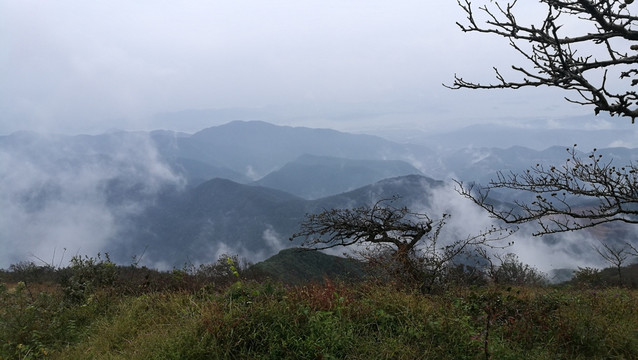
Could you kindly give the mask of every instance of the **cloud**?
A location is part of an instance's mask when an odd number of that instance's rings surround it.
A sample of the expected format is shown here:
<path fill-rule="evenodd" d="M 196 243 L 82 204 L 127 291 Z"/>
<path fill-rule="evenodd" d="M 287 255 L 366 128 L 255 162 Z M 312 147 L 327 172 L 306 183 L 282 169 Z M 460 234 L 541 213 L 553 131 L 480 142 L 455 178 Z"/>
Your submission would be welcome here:
<path fill-rule="evenodd" d="M 578 232 L 558 234 L 552 239 L 532 236 L 534 224 L 523 224 L 510 236 L 501 241 L 491 243 L 496 246 L 504 246 L 510 243 L 514 244 L 503 249 L 496 248 L 492 249 L 491 253 L 511 252 L 516 254 L 521 262 L 534 266 L 544 272 L 560 268 L 572 268 L 589 266 L 596 267 L 604 266 L 603 262 L 593 249 L 593 245 L 597 245 L 597 240 L 585 232 Z M 488 216 L 487 212 L 456 192 L 453 185 L 448 185 L 442 188 L 435 189 L 426 201 L 430 204 L 425 206 L 417 201 L 413 203 L 412 208 L 417 211 L 426 213 L 434 219 L 438 219 L 443 213 L 452 214 L 441 232 L 441 239 L 446 242 L 462 239 L 476 235 L 493 226 L 499 227 L 505 225 Z"/>
<path fill-rule="evenodd" d="M 263 235 L 263 239 L 270 250 L 274 254 L 287 247 L 281 235 L 275 231 L 273 227 L 269 225 L 265 231 L 264 229 Z"/>
<path fill-rule="evenodd" d="M 539 237 L 529 237 L 518 239 L 508 251 L 517 254 L 520 260 L 524 263 L 530 264 L 545 272 L 555 269 L 567 268 L 574 269 L 578 267 L 607 267 L 599 256 L 594 250 L 594 245 L 598 244 L 597 240 L 589 236 L 584 231 L 568 233 L 559 234 L 556 241 L 551 242 Z"/>
<path fill-rule="evenodd" d="M 274 254 L 268 251 L 262 250 L 256 251 L 253 249 L 248 249 L 241 245 L 234 245 L 221 241 L 216 241 L 208 244 L 205 248 L 201 250 L 199 258 L 195 259 L 194 264 L 197 265 L 211 263 L 223 256 L 237 256 L 242 262 L 245 261 L 252 263 L 259 261 L 261 261 Z M 212 256 L 208 258 L 207 253 Z"/>
<path fill-rule="evenodd" d="M 0 134 L 23 129 L 55 130 L 67 133 L 98 132 L 113 128 L 154 130 L 153 114 L 188 109 L 252 108 L 276 105 L 285 109 L 298 108 L 283 121 L 312 117 L 312 126 L 321 126 L 329 120 L 343 126 L 352 120 L 366 127 L 403 121 L 447 124 L 441 117 L 466 120 L 473 117 L 493 118 L 495 105 L 503 118 L 521 112 L 521 105 L 536 107 L 541 104 L 563 103 L 562 98 L 538 93 L 531 97 L 499 93 L 499 101 L 490 93 L 453 91 L 442 88 L 441 83 L 451 81 L 455 73 L 480 81 L 484 78 L 493 79 L 492 64 L 508 69 L 517 53 L 497 38 L 462 33 L 454 23 L 465 17 L 455 2 L 430 3 L 413 0 L 401 2 L 367 1 L 275 1 L 252 3 L 193 1 L 187 3 L 139 1 L 92 2 L 68 0 L 54 3 L 23 1 L 0 3 L 0 40 L 6 49 L 0 57 L 0 67 L 4 71 L 0 88 L 0 110 L 7 121 L 0 126 Z M 371 114 L 365 119 L 328 119 L 313 115 L 316 108 L 333 108 L 344 103 L 359 112 L 382 104 L 392 110 Z M 405 108 L 419 108 L 406 115 Z M 175 123 L 175 130 L 184 130 Z"/>
<path fill-rule="evenodd" d="M 635 148 L 638 146 L 638 141 L 637 141 L 617 140 L 612 142 L 607 146 L 612 148 L 616 147 Z"/>
<path fill-rule="evenodd" d="M 211 263 L 223 256 L 237 256 L 241 259 L 253 263 L 264 260 L 269 257 L 274 255 L 283 249 L 289 247 L 282 236 L 270 225 L 267 225 L 262 234 L 264 245 L 258 248 L 260 249 L 248 248 L 240 243 L 230 243 L 218 240 L 204 243 L 197 251 L 195 257 L 188 259 L 189 265 L 199 266 L 201 264 L 206 264 Z M 146 265 L 162 270 L 166 270 L 170 268 L 167 262 L 155 261 L 151 259 Z"/>
<path fill-rule="evenodd" d="M 0 255 L 0 267 L 6 267 L 12 263 L 35 258 L 48 259 L 55 254 L 67 253 L 92 255 L 105 251 L 122 241 L 118 236 L 126 219 L 131 216 L 140 213 L 164 186 L 180 187 L 184 183 L 180 177 L 172 173 L 168 166 L 162 162 L 148 137 L 142 134 L 129 134 L 126 139 L 116 136 L 101 138 L 108 143 L 101 149 L 91 145 L 78 152 L 78 147 L 82 148 L 82 138 L 60 137 L 28 134 L 23 137 L 4 138 L 8 142 L 13 139 L 17 145 L 0 147 L 0 186 L 3 190 L 0 196 L 0 206 L 3 210 L 3 215 L 0 219 L 0 244 L 4 250 Z"/>

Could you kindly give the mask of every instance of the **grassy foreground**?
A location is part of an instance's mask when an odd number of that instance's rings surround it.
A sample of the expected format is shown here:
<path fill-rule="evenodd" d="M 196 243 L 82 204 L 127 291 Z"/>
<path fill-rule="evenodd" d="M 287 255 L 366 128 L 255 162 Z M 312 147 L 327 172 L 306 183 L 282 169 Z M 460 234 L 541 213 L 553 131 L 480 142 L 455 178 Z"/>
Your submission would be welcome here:
<path fill-rule="evenodd" d="M 594 289 L 523 287 L 495 287 L 459 288 L 435 295 L 426 295 L 387 284 L 364 282 L 354 285 L 329 282 L 289 287 L 265 281 L 244 281 L 222 286 L 204 286 L 197 289 L 169 288 L 125 292 L 113 285 L 97 287 L 83 297 L 72 297 L 60 285 L 24 284 L 0 285 L 0 358 L 7 359 L 403 359 L 638 359 L 638 291 L 618 288 Z"/>

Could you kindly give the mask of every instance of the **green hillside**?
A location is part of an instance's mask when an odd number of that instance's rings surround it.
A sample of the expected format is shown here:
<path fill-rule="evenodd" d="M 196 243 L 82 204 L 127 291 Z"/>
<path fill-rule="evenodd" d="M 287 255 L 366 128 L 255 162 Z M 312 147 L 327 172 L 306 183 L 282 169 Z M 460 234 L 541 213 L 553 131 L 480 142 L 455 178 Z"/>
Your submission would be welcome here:
<path fill-rule="evenodd" d="M 257 263 L 248 270 L 251 275 L 258 277 L 263 277 L 286 284 L 297 285 L 312 282 L 321 282 L 327 279 L 340 280 L 359 281 L 365 277 L 364 265 L 356 260 L 333 256 L 328 255 L 318 251 L 310 251 L 298 248 L 284 249 L 277 254 L 262 262 Z"/>

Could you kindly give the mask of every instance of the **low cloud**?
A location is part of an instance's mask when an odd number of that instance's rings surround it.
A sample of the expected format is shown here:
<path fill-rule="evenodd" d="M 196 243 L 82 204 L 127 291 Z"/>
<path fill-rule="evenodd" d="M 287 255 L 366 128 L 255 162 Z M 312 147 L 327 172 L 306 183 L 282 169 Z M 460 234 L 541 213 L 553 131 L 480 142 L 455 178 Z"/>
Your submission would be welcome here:
<path fill-rule="evenodd" d="M 617 140 L 610 143 L 609 143 L 608 147 L 614 148 L 617 147 L 634 148 L 638 147 L 638 141 L 618 140 Z"/>
<path fill-rule="evenodd" d="M 523 224 L 512 235 L 503 240 L 492 243 L 496 246 L 504 246 L 513 244 L 502 249 L 496 248 L 491 251 L 495 253 L 515 253 L 522 262 L 533 266 L 544 272 L 548 272 L 552 269 L 586 267 L 584 266 L 598 267 L 605 266 L 600 257 L 594 250 L 594 245 L 598 244 L 596 239 L 585 232 L 577 232 L 558 234 L 552 240 L 541 237 L 532 236 L 536 224 Z M 438 219 L 445 213 L 451 215 L 441 233 L 442 241 L 452 241 L 476 235 L 493 226 L 497 227 L 505 225 L 488 216 L 487 212 L 456 192 L 452 184 L 435 190 L 427 199 L 428 207 L 417 201 L 412 204 L 413 210 L 426 213 L 434 219 Z"/>
<path fill-rule="evenodd" d="M 0 148 L 0 186 L 3 190 L 0 196 L 0 208 L 4 209 L 0 223 L 0 244 L 4 250 L 0 255 L 0 267 L 5 268 L 13 263 L 38 259 L 50 259 L 55 255 L 64 253 L 69 256 L 77 254 L 93 255 L 99 252 L 107 251 L 123 239 L 118 238 L 120 220 L 141 212 L 164 186 L 180 186 L 183 182 L 161 159 L 149 138 L 142 134 L 122 134 L 118 136 L 103 136 L 101 147 L 84 145 L 81 137 L 60 137 L 30 134 L 4 138 Z M 52 259 L 55 266 L 63 259 Z"/>
<path fill-rule="evenodd" d="M 606 265 L 595 251 L 594 246 L 598 244 L 597 240 L 582 232 L 564 233 L 559 235 L 558 240 L 554 242 L 544 241 L 544 239 L 539 237 L 529 237 L 516 241 L 512 247 L 508 250 L 518 255 L 520 261 L 527 264 L 533 265 L 544 272 L 548 272 L 554 269 L 585 267 L 605 267 L 609 265 Z"/>
<path fill-rule="evenodd" d="M 275 231 L 273 227 L 269 225 L 266 230 L 264 230 L 262 237 L 266 244 L 273 254 L 278 252 L 286 247 L 285 243 L 281 235 Z"/>

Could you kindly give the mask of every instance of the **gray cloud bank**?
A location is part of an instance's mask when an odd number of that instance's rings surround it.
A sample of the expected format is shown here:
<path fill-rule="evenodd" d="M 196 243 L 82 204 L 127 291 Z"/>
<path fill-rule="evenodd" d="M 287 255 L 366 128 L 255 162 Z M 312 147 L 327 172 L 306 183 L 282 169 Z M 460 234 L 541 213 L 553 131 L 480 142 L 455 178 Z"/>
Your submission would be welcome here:
<path fill-rule="evenodd" d="M 103 136 L 101 146 L 70 142 L 67 136 L 48 136 L 26 133 L 14 140 L 21 142 L 21 146 L 3 146 L 0 150 L 0 206 L 3 214 L 0 218 L 0 241 L 4 250 L 0 253 L 0 266 L 5 267 L 18 261 L 44 259 L 48 262 L 57 253 L 57 257 L 66 252 L 66 256 L 78 254 L 95 254 L 108 248 L 117 238 L 120 226 L 129 216 L 139 213 L 163 186 L 181 184 L 182 180 L 160 161 L 155 149 L 146 134 L 129 134 L 124 141 L 119 137 Z M 63 259 L 52 259 L 55 264 Z"/>
<path fill-rule="evenodd" d="M 303 125 L 347 129 L 405 123 L 425 123 L 443 126 L 455 119 L 459 124 L 495 117 L 519 116 L 532 110 L 537 115 L 579 112 L 579 107 L 564 103 L 560 94 L 552 91 L 488 92 L 452 91 L 441 87 L 457 73 L 482 81 L 493 79 L 492 64 L 505 69 L 517 61 L 515 52 L 498 39 L 462 33 L 454 23 L 463 19 L 463 13 L 454 1 L 427 2 L 412 0 L 399 2 L 373 1 L 276 1 L 243 3 L 228 1 L 195 1 L 183 2 L 128 1 L 90 2 L 74 0 L 42 2 L 0 0 L 0 78 L 0 114 L 0 135 L 19 130 L 46 130 L 70 133 L 98 133 L 112 128 L 154 130 L 155 114 L 189 109 L 278 108 L 279 121 L 309 121 Z M 173 124 L 171 130 L 193 130 L 187 125 Z M 352 115 L 368 112 L 362 119 Z"/>
<path fill-rule="evenodd" d="M 534 224 L 522 225 L 510 236 L 500 241 L 490 242 L 493 247 L 487 252 L 494 254 L 515 253 L 522 262 L 536 267 L 540 270 L 548 273 L 554 269 L 583 267 L 588 266 L 596 267 L 605 266 L 604 261 L 595 252 L 592 246 L 599 245 L 598 241 L 592 236 L 586 232 L 578 232 L 566 234 L 560 234 L 552 240 L 541 237 L 532 236 Z M 433 219 L 444 213 L 451 215 L 441 233 L 441 239 L 446 243 L 476 235 L 491 227 L 499 227 L 504 225 L 489 217 L 487 213 L 469 200 L 462 197 L 456 192 L 454 185 L 447 185 L 432 192 L 432 196 L 428 201 L 429 205 L 424 207 L 422 202 L 414 202 L 413 209 L 429 214 Z"/>

